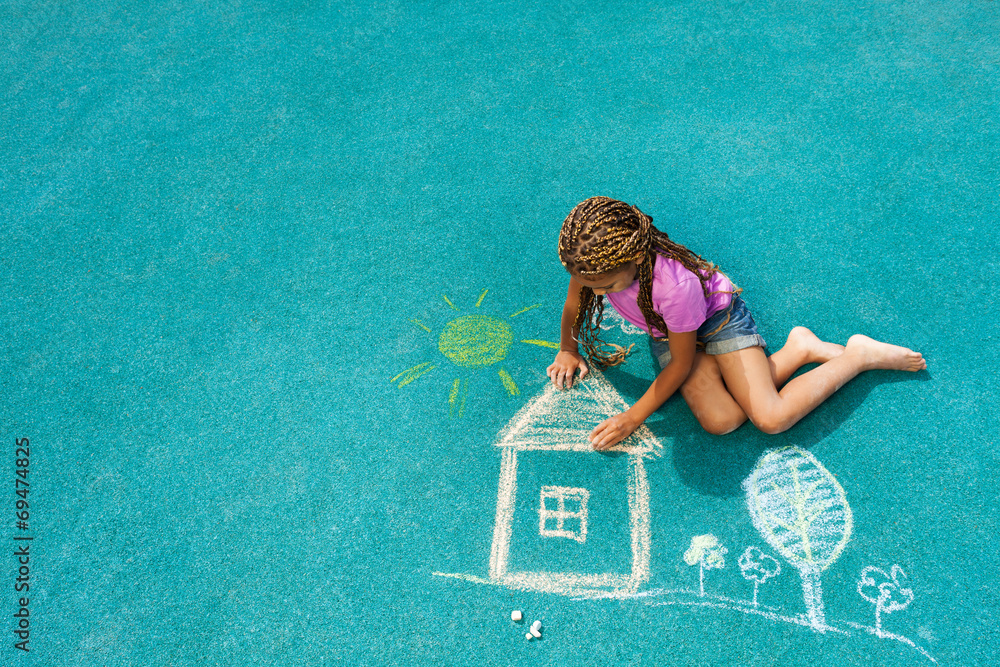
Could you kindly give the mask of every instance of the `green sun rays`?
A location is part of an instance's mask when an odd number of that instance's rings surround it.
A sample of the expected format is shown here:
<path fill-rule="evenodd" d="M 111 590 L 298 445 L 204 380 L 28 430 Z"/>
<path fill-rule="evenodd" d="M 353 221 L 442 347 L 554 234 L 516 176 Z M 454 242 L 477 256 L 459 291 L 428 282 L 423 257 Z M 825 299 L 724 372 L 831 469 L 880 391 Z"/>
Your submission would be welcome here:
<path fill-rule="evenodd" d="M 394 383 L 399 380 L 398 388 L 401 388 L 414 381 L 423 375 L 437 368 L 429 362 L 427 362 L 413 367 L 395 376 L 390 382 Z"/>
<path fill-rule="evenodd" d="M 486 368 L 502 362 L 507 356 L 515 340 L 513 330 L 507 320 L 483 314 L 469 314 L 460 316 L 448 321 L 438 335 L 437 344 L 439 352 L 457 368 L 474 370 Z M 459 418 L 464 415 L 469 389 L 468 374 L 454 378 L 447 397 L 450 418 Z M 436 369 L 438 365 L 431 361 L 426 361 L 403 371 L 389 381 L 400 389 Z M 515 380 L 506 369 L 501 367 L 496 372 L 504 389 L 512 397 L 520 395 L 520 390 Z M 558 344 L 538 339 L 521 339 L 520 343 L 558 349 Z M 435 333 L 429 326 L 417 319 L 411 317 L 408 322 L 429 334 Z M 506 318 L 511 319 L 542 305 L 535 304 L 521 309 Z M 446 295 L 441 295 L 445 303 L 455 312 L 462 312 Z M 480 308 L 489 290 L 485 290 L 478 296 L 474 308 Z"/>
<path fill-rule="evenodd" d="M 448 397 L 449 411 L 449 417 L 453 418 L 463 416 L 468 390 L 468 378 L 462 379 L 456 378 L 454 381 Z"/>

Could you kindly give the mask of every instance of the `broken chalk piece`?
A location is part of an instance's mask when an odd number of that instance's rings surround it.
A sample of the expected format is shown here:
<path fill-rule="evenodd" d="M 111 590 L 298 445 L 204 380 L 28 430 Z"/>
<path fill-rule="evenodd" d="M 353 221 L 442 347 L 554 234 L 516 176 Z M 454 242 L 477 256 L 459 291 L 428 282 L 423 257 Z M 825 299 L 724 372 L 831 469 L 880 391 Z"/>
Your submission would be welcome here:
<path fill-rule="evenodd" d="M 541 634 L 540 629 L 533 627 L 532 627 L 530 631 L 530 633 L 533 637 L 537 638 L 541 638 Z"/>
<path fill-rule="evenodd" d="M 542 626 L 542 622 L 539 620 L 535 620 L 531 626 L 532 631 L 533 630 L 540 630 Z"/>
<path fill-rule="evenodd" d="M 511 617 L 512 621 L 518 622 L 522 620 L 522 612 L 518 610 L 514 610 L 513 612 L 512 610 Z"/>
<path fill-rule="evenodd" d="M 533 639 L 533 635 L 530 632 L 525 635 L 525 636 L 528 641 L 530 641 Z"/>

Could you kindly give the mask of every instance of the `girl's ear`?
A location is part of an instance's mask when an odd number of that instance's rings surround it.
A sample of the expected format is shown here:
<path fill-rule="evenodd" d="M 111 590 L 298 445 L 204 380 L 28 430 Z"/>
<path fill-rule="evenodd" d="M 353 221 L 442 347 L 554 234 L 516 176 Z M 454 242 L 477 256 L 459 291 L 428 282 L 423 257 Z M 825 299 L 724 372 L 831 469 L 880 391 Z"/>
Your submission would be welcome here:
<path fill-rule="evenodd" d="M 646 254 L 644 253 L 638 257 L 635 261 L 636 265 L 643 263 L 646 258 Z"/>

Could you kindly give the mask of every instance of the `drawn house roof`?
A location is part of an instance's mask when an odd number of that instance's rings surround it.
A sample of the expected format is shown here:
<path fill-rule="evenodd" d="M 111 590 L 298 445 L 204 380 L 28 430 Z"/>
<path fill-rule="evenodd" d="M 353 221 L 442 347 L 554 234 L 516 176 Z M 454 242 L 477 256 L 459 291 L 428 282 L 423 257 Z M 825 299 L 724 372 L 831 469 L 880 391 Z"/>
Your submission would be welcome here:
<path fill-rule="evenodd" d="M 518 411 L 499 434 L 495 446 L 520 450 L 553 450 L 594 451 L 586 438 L 594 428 L 604 420 L 629 408 L 628 404 L 600 372 L 592 369 L 586 379 L 575 383 L 572 389 L 562 390 L 551 383 L 539 394 Z M 628 438 L 609 451 L 640 455 L 660 452 L 661 444 L 644 423 Z"/>

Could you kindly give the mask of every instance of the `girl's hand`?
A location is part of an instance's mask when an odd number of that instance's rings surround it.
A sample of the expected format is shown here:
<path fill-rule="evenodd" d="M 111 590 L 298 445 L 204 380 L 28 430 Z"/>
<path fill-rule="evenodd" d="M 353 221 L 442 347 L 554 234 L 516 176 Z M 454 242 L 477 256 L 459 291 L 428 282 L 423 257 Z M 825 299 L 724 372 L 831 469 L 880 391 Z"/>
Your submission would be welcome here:
<path fill-rule="evenodd" d="M 577 368 L 580 370 L 580 377 L 581 381 L 590 371 L 585 360 L 578 354 L 566 351 L 560 351 L 557 355 L 554 362 L 547 369 L 547 375 L 558 388 L 563 389 L 567 389 L 572 387 Z"/>
<path fill-rule="evenodd" d="M 591 432 L 589 440 L 595 450 L 606 450 L 617 444 L 629 436 L 641 424 L 633 419 L 626 411 L 604 421 Z"/>

